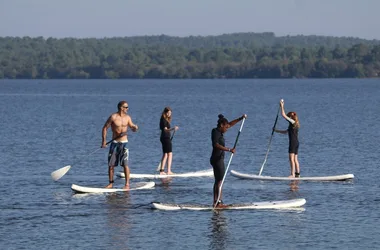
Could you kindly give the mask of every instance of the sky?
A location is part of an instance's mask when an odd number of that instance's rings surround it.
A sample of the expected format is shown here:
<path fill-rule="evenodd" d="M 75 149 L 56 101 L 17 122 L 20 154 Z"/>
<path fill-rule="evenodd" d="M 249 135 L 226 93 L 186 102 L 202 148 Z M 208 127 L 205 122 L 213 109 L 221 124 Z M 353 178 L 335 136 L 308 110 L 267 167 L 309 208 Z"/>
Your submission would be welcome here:
<path fill-rule="evenodd" d="M 240 32 L 274 32 L 276 36 L 295 35 L 314 35 L 356 37 L 367 39 L 380 39 L 380 0 L 232 0 L 67 0 L 0 0 L 0 37 L 8 36 L 53 37 L 59 38 L 68 37 L 82 38 L 87 37 L 119 37 L 145 35 L 196 36 L 216 35 Z"/>

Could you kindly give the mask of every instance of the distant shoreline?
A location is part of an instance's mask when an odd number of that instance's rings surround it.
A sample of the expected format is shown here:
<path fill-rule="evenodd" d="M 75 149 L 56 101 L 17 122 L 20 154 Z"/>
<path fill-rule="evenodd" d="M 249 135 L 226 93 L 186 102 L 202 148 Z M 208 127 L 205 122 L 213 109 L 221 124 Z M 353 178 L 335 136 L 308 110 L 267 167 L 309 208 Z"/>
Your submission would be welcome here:
<path fill-rule="evenodd" d="M 380 39 L 370 39 L 353 36 L 342 36 L 320 35 L 305 35 L 301 34 L 291 35 L 277 35 L 273 32 L 232 32 L 230 33 L 226 33 L 203 35 L 186 35 L 182 36 L 162 34 L 148 35 L 117 36 L 113 36 L 85 37 L 74 37 L 70 36 L 64 37 L 42 36 L 0 36 L 0 39 L 9 38 L 16 38 L 21 39 L 25 38 L 32 39 L 42 39 L 46 40 L 48 39 L 63 40 L 68 39 L 83 40 L 98 39 L 96 40 L 113 39 L 134 39 L 157 38 L 161 38 L 184 39 L 192 39 L 197 38 L 201 39 L 208 38 L 214 38 L 219 39 L 224 37 L 233 36 L 239 37 L 244 36 L 252 36 L 272 37 L 282 39 L 289 39 L 303 37 L 309 39 L 326 39 L 324 38 L 333 39 L 337 39 L 354 40 L 362 42 L 365 41 L 375 41 L 380 42 Z"/>
<path fill-rule="evenodd" d="M 370 40 L 348 37 L 312 36 L 287 36 L 277 37 L 271 32 L 264 33 L 235 33 L 216 36 L 191 36 L 182 38 L 162 35 L 158 36 L 142 36 L 118 38 L 85 38 L 81 39 L 69 38 L 58 39 L 54 38 L 6 37 L 0 38 L 0 79 L 183 79 L 276 79 L 309 78 L 313 79 L 330 78 L 376 78 L 380 76 L 380 40 Z"/>
<path fill-rule="evenodd" d="M 326 80 L 330 79 L 331 80 L 353 80 L 357 79 L 366 80 L 379 80 L 380 77 L 364 77 L 360 78 L 356 77 L 347 78 L 343 77 L 339 78 L 331 78 L 325 77 L 327 78 L 116 78 L 118 79 L 112 78 L 85 78 L 87 79 L 79 78 L 51 78 L 47 79 L 41 78 L 17 78 L 13 79 L 5 78 L 0 78 L 0 83 L 3 81 L 20 81 L 24 80 L 33 81 L 48 81 L 52 80 L 57 81 L 66 81 L 89 80 L 95 80 L 100 81 L 104 80 L 111 81 L 129 81 L 127 80 L 136 81 L 142 81 L 146 80 L 153 81 L 175 81 L 198 80 L 227 80 L 225 81 L 232 80 L 260 80 L 264 81 L 277 80 L 322 80 L 322 79 Z"/>

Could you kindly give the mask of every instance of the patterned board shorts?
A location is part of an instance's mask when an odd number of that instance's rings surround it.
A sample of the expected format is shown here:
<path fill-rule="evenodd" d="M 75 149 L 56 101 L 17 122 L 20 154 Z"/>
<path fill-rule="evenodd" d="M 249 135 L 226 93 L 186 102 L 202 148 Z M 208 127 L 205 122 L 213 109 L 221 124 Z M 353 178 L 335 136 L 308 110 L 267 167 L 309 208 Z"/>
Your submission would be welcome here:
<path fill-rule="evenodd" d="M 108 156 L 108 165 L 111 166 L 118 166 L 120 163 L 120 166 L 128 166 L 129 153 L 129 149 L 127 147 L 127 143 L 117 142 L 112 142 L 110 146 L 110 148 Z"/>

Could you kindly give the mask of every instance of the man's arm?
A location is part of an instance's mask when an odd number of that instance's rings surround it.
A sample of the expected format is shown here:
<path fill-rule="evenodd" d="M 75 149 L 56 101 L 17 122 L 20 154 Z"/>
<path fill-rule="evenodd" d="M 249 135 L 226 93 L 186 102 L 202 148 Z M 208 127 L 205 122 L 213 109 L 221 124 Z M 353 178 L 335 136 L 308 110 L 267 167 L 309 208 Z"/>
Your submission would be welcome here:
<path fill-rule="evenodd" d="M 111 126 L 112 122 L 112 114 L 107 120 L 104 125 L 102 129 L 102 146 L 100 147 L 104 148 L 106 147 L 106 143 L 107 129 Z"/>
<path fill-rule="evenodd" d="M 130 116 L 129 119 L 128 125 L 134 133 L 135 132 L 138 130 L 138 126 L 132 122 L 132 120 Z"/>

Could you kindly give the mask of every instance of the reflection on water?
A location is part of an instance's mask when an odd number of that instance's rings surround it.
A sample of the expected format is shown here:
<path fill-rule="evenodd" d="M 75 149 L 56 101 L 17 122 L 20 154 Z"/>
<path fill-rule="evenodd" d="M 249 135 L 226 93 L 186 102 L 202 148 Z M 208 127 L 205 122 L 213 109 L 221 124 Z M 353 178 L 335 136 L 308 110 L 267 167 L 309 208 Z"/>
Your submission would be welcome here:
<path fill-rule="evenodd" d="M 209 249 L 216 249 L 218 250 L 227 249 L 227 243 L 229 236 L 228 226 L 226 217 L 224 216 L 223 211 L 213 211 L 213 214 L 211 218 L 211 236 L 210 245 Z"/>
<path fill-rule="evenodd" d="M 298 187 L 299 181 L 297 180 L 293 181 L 291 181 L 289 185 L 290 186 L 290 190 L 294 192 L 299 191 L 299 185 Z"/>
<path fill-rule="evenodd" d="M 172 182 L 173 178 L 169 177 L 165 178 L 161 178 L 160 180 L 161 182 L 161 186 L 166 190 L 170 190 L 171 189 L 169 184 Z"/>
<path fill-rule="evenodd" d="M 41 84 L 31 81 L 0 81 L 0 107 L 3 128 L 0 161 L 4 167 L 0 169 L 1 212 L 0 225 L 1 245 L 8 249 L 45 249 L 48 239 L 49 249 L 274 249 L 377 249 L 379 240 L 369 235 L 380 235 L 378 208 L 380 187 L 376 177 L 380 175 L 378 166 L 380 118 L 377 108 L 380 104 L 379 80 L 314 80 L 291 79 L 278 81 L 197 80 L 79 81 L 75 80 L 45 81 Z M 181 167 L 181 172 L 190 172 L 197 168 L 209 168 L 210 130 L 216 124 L 217 114 L 222 113 L 229 117 L 244 113 L 251 114 L 239 140 L 239 151 L 230 168 L 243 172 L 258 172 L 264 157 L 269 135 L 280 97 L 285 99 L 289 108 L 296 108 L 302 120 L 301 140 L 303 168 L 311 177 L 322 173 L 328 174 L 357 173 L 357 178 L 349 182 L 265 181 L 249 181 L 227 176 L 224 197 L 236 203 L 305 198 L 307 203 L 301 208 L 273 210 L 225 211 L 219 213 L 188 211 L 154 211 L 146 205 L 153 201 L 176 203 L 212 204 L 212 180 L 204 178 L 179 178 L 156 180 L 157 185 L 154 189 L 118 194 L 72 194 L 71 183 L 85 183 L 96 186 L 107 184 L 106 149 L 100 150 L 88 157 L 83 157 L 99 147 L 99 130 L 104 124 L 104 120 L 116 107 L 116 102 L 126 98 L 132 106 L 131 115 L 140 128 L 140 133 L 131 133 L 130 145 L 133 152 L 130 170 L 154 171 L 161 154 L 157 118 L 162 106 L 170 105 L 176 109 L 175 123 L 183 128 L 174 141 L 176 150 L 175 164 Z M 272 176 L 285 176 L 288 172 L 286 138 L 275 135 L 271 143 L 271 151 L 264 172 Z M 59 182 L 51 181 L 50 172 L 72 163 L 82 158 Z M 227 145 L 234 142 L 238 127 L 225 135 Z M 20 131 L 19 126 L 13 126 L 20 121 L 29 125 L 28 129 Z M 281 118 L 278 125 L 284 128 L 288 123 Z M 17 160 L 21 149 L 24 153 L 21 164 Z M 122 186 L 125 180 L 114 179 Z M 81 124 L 86 124 L 86 129 L 78 129 Z M 222 95 L 224 102 L 217 102 Z M 318 121 L 325 121 L 322 127 Z"/>
<path fill-rule="evenodd" d="M 115 247 L 115 246 L 119 249 L 129 249 L 128 246 L 130 231 L 133 225 L 133 220 L 131 220 L 129 208 L 130 208 L 132 203 L 129 192 L 124 192 L 119 194 L 115 193 L 110 194 L 106 196 L 106 201 L 105 205 L 107 218 L 107 225 L 109 236 L 110 241 L 112 242 L 112 246 Z"/>

